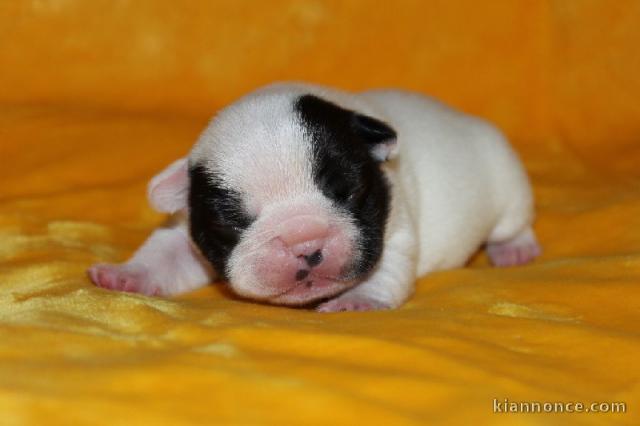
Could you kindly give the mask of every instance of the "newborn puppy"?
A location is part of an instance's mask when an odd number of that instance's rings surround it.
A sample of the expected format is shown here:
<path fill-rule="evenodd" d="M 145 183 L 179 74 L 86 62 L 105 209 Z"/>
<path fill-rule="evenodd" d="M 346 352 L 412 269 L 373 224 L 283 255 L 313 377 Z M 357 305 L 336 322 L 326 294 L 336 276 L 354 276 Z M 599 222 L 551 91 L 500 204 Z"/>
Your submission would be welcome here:
<path fill-rule="evenodd" d="M 147 198 L 156 210 L 176 215 L 175 226 L 157 229 L 127 263 L 116 265 L 96 265 L 88 270 L 93 283 L 105 288 L 155 295 L 171 295 L 202 287 L 217 277 L 226 280 L 235 293 L 247 298 L 275 304 L 300 306 L 316 302 L 319 312 L 397 308 L 413 293 L 415 279 L 437 270 L 462 266 L 484 243 L 495 266 L 526 264 L 541 252 L 531 228 L 533 218 L 532 195 L 525 171 L 502 135 L 488 123 L 455 111 L 428 97 L 396 90 L 377 90 L 354 94 L 307 84 L 276 84 L 251 93 L 216 114 L 187 157 L 179 159 L 150 181 Z"/>

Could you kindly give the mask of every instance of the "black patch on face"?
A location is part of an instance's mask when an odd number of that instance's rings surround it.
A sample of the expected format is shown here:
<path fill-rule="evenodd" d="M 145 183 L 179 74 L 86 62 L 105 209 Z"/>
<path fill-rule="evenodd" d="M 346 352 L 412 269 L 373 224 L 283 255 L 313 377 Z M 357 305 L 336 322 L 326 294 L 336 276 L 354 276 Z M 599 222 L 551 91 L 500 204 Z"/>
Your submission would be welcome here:
<path fill-rule="evenodd" d="M 194 165 L 189 168 L 190 183 L 189 204 L 190 231 L 192 238 L 202 253 L 211 263 L 222 278 L 227 279 L 226 267 L 228 259 L 232 251 L 239 241 L 241 233 L 248 228 L 252 221 L 245 211 L 239 194 L 223 186 L 220 179 L 200 165 Z"/>
<path fill-rule="evenodd" d="M 303 95 L 295 102 L 295 109 L 311 139 L 313 146 L 313 172 L 315 183 L 329 199 L 333 200 L 336 206 L 345 210 L 354 218 L 360 234 L 358 243 L 362 249 L 361 257 L 349 272 L 349 276 L 360 276 L 370 271 L 378 261 L 382 253 L 385 228 L 390 208 L 391 197 L 389 184 L 378 162 L 371 156 L 370 151 L 374 146 L 396 136 L 395 132 L 383 122 L 340 107 L 313 95 Z"/>

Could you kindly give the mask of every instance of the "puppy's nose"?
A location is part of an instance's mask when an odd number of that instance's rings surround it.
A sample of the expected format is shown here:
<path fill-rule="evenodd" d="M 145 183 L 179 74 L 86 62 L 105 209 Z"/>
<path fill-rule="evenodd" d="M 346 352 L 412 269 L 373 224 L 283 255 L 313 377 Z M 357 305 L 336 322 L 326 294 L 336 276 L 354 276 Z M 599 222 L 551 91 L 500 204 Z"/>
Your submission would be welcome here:
<path fill-rule="evenodd" d="M 329 232 L 329 226 L 327 220 L 320 217 L 311 215 L 299 215 L 286 220 L 279 225 L 278 230 L 278 236 L 291 251 L 295 256 L 308 256 L 322 249 L 325 240 Z"/>

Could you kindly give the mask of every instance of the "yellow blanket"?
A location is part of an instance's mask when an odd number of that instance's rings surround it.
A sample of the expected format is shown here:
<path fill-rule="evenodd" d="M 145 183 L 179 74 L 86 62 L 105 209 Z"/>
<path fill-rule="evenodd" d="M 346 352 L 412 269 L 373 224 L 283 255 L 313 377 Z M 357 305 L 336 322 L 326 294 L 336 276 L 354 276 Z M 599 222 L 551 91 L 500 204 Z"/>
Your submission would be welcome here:
<path fill-rule="evenodd" d="M 377 3 L 364 0 L 190 1 L 117 1 L 36 0 L 0 2 L 0 425 L 103 424 L 363 424 L 557 424 L 640 424 L 640 24 L 640 3 L 634 0 L 444 1 L 400 1 Z M 260 84 L 287 79 L 308 80 L 350 89 L 397 86 L 432 94 L 461 109 L 493 120 L 510 136 L 532 176 L 537 202 L 536 230 L 545 252 L 537 262 L 521 268 L 493 269 L 481 253 L 468 268 L 438 273 L 420 280 L 415 298 L 397 311 L 327 315 L 237 301 L 220 284 L 173 300 L 104 291 L 91 285 L 84 272 L 94 261 L 123 261 L 164 218 L 148 208 L 144 195 L 146 181 L 168 163 L 186 152 L 214 110 Z M 508 402 L 625 403 L 627 413 L 541 414 L 504 413 Z"/>

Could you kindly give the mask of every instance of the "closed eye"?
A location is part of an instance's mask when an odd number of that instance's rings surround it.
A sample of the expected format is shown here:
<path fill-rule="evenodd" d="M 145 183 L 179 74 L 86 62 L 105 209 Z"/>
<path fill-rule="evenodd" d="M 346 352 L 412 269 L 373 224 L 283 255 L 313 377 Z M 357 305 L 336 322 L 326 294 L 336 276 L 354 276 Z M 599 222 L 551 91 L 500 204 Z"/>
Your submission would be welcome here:
<path fill-rule="evenodd" d="M 336 174 L 325 176 L 320 180 L 320 185 L 324 192 L 328 197 L 337 201 L 342 202 L 347 201 L 351 194 L 351 188 L 347 181 L 343 177 Z"/>
<path fill-rule="evenodd" d="M 354 203 L 359 201 L 365 196 L 367 192 L 367 188 L 363 185 L 357 185 L 351 192 L 348 197 L 347 201 L 351 203 Z"/>

